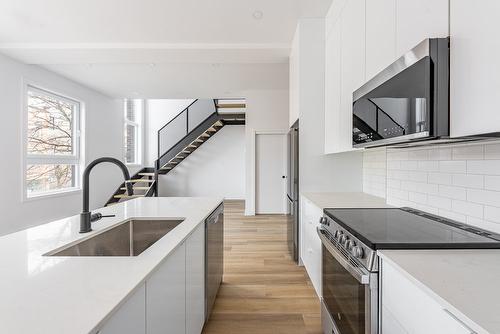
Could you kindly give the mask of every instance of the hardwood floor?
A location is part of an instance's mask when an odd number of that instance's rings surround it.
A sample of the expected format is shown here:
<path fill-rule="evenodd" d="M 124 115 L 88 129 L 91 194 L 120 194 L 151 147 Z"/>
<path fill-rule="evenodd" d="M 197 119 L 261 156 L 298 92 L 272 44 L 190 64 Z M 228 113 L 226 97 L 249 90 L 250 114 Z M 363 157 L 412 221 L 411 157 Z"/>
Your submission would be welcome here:
<path fill-rule="evenodd" d="M 245 204 L 241 201 L 225 201 L 225 224 L 224 239 L 225 245 L 224 262 L 224 277 L 211 316 L 204 329 L 204 334 L 224 334 L 228 333 L 243 334 L 274 334 L 278 333 L 295 334 L 321 334 L 319 300 L 304 268 L 296 265 L 288 254 L 286 239 L 286 217 L 282 215 L 260 215 L 246 218 L 243 214 Z"/>

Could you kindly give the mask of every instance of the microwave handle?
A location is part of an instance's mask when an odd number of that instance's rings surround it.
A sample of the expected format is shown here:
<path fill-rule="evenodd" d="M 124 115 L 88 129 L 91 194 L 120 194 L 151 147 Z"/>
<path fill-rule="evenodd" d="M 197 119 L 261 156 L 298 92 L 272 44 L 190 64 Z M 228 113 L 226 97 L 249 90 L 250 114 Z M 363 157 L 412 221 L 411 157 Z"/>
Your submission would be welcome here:
<path fill-rule="evenodd" d="M 368 271 L 364 271 L 360 268 L 352 266 L 346 258 L 339 252 L 328 238 L 324 234 L 324 230 L 317 226 L 317 232 L 324 246 L 328 251 L 342 267 L 346 270 L 361 284 L 366 285 L 370 283 L 370 276 Z"/>

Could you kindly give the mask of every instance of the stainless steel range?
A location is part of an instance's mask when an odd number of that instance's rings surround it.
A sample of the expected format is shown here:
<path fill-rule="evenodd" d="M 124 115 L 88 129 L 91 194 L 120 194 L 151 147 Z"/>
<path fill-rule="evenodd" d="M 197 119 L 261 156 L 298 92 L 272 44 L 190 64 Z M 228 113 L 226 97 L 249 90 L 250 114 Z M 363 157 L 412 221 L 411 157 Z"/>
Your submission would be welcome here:
<path fill-rule="evenodd" d="M 444 218 L 408 208 L 386 208 L 372 209 L 325 209 L 317 232 L 322 242 L 322 324 L 324 334 L 378 334 L 380 330 L 379 293 L 379 260 L 376 252 L 380 249 L 431 249 L 500 248 L 500 235 Z"/>

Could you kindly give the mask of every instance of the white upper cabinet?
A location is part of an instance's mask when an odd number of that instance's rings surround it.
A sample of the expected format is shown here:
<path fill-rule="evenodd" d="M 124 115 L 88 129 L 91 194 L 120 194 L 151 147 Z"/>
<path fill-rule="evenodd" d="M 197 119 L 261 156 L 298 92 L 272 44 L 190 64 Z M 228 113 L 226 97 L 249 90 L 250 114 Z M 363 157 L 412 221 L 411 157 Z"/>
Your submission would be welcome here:
<path fill-rule="evenodd" d="M 353 150 L 352 143 L 352 93 L 363 84 L 365 79 L 365 0 L 344 0 L 342 1 L 334 1 L 326 18 L 325 79 L 325 146 L 324 150 L 326 154 L 349 151 Z"/>
<path fill-rule="evenodd" d="M 448 0 L 397 0 L 396 3 L 396 52 L 398 57 L 410 50 L 426 38 L 447 37 L 449 34 L 449 25 L 448 21 L 449 13 Z"/>
<path fill-rule="evenodd" d="M 340 127 L 339 131 L 340 137 L 339 143 L 340 147 L 339 151 L 347 151 L 352 150 L 352 114 L 353 92 L 361 86 L 362 86 L 365 80 L 365 0 L 349 0 L 344 7 L 340 18 L 341 22 L 341 97 L 340 120 Z"/>
<path fill-rule="evenodd" d="M 500 40 L 498 34 L 500 30 L 500 24 L 498 17 L 500 10 L 500 0 L 484 0 L 477 4 L 464 0 L 452 0 L 450 7 L 450 34 L 451 38 L 450 77 L 450 133 L 452 137 L 499 132 L 500 128 L 500 113 L 496 99 L 497 95 L 500 91 L 500 63 L 498 56 L 500 49 Z"/>
<path fill-rule="evenodd" d="M 340 105 L 341 83 L 341 54 L 340 43 L 341 39 L 340 20 L 337 20 L 326 35 L 326 45 L 325 54 L 326 58 L 325 67 L 325 149 L 325 153 L 334 153 L 340 151 L 340 142 L 339 138 L 340 124 Z"/>
<path fill-rule="evenodd" d="M 396 57 L 396 0 L 366 0 L 366 79 L 368 80 L 395 61 Z"/>

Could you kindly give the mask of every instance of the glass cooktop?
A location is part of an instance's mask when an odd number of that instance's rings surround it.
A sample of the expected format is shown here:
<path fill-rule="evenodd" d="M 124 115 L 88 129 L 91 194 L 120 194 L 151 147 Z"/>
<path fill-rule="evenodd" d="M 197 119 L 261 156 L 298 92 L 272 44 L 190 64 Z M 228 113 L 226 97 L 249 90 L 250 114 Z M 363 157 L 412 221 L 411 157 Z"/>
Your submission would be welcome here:
<path fill-rule="evenodd" d="M 500 248 L 500 235 L 448 219 L 409 208 L 368 208 L 354 209 L 324 209 L 326 214 L 368 246 L 374 249 L 406 249 L 477 248 Z"/>

